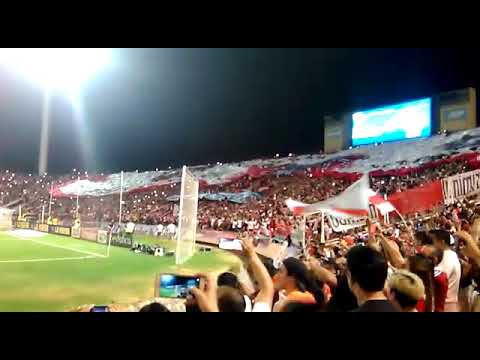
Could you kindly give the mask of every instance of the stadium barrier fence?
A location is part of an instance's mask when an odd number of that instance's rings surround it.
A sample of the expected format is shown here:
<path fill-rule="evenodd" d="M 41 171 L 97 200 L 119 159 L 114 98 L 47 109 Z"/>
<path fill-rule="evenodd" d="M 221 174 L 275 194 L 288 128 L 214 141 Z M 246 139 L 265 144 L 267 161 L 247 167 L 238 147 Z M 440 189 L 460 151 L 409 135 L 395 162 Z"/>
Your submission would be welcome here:
<path fill-rule="evenodd" d="M 35 228 L 35 223 L 30 222 L 21 220 L 17 220 L 15 223 L 15 227 L 19 229 L 30 229 L 34 230 Z"/>
<path fill-rule="evenodd" d="M 31 222 L 19 220 L 15 221 L 14 225 L 16 229 L 29 229 L 47 233 L 77 238 L 79 239 L 86 240 L 103 243 L 107 244 L 106 240 L 105 242 L 99 241 L 99 232 L 98 228 L 90 228 L 92 227 L 83 228 L 58 225 L 51 225 L 43 223 Z"/>
<path fill-rule="evenodd" d="M 48 225 L 43 223 L 39 223 L 38 225 L 37 223 L 37 230 L 39 231 L 48 233 L 49 227 Z"/>

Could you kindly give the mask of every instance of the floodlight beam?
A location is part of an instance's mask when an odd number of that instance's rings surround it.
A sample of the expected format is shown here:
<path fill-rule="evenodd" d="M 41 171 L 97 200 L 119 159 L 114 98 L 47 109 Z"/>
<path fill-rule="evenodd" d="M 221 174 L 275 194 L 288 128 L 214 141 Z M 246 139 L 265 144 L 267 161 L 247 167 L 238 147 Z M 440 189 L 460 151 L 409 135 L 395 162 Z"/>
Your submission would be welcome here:
<path fill-rule="evenodd" d="M 71 99 L 76 99 L 79 95 L 83 84 L 93 77 L 97 71 L 109 64 L 111 56 L 111 49 L 89 48 L 52 49 L 38 48 L 0 48 L 0 65 L 20 75 L 44 89 L 40 146 L 38 167 L 40 176 L 48 170 L 48 153 L 50 121 L 51 93 L 59 91 Z"/>

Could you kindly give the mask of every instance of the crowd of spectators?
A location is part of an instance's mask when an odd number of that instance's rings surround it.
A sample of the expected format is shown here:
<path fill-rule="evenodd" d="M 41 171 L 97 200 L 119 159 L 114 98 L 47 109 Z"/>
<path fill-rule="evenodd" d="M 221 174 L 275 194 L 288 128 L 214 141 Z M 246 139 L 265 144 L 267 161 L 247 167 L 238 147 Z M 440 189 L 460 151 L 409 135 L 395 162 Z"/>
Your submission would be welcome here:
<path fill-rule="evenodd" d="M 445 207 L 425 221 L 416 220 L 407 222 L 397 234 L 394 226 L 367 222 L 367 238 L 355 237 L 353 244 L 341 243 L 334 246 L 332 251 L 326 247 L 321 250 L 322 256 L 303 258 L 288 257 L 277 267 L 258 257 L 251 236 L 242 237 L 243 254 L 247 277 L 232 273 L 214 274 L 197 274 L 203 279 L 200 288 L 193 288 L 185 300 L 170 300 L 161 298 L 135 306 L 113 306 L 111 311 L 167 312 L 172 311 L 203 312 L 343 312 L 347 311 L 372 312 L 480 312 L 480 216 L 474 206 L 467 202 L 458 207 Z M 89 311 L 90 305 L 76 311 Z"/>
<path fill-rule="evenodd" d="M 256 178 L 245 176 L 232 183 L 204 187 L 200 191 L 213 193 L 220 192 L 237 192 L 247 190 L 261 194 L 260 198 L 250 200 L 242 204 L 220 201 L 200 200 L 198 210 L 198 220 L 200 229 L 210 229 L 226 231 L 246 231 L 273 236 L 277 235 L 285 237 L 293 233 L 299 225 L 299 221 L 287 209 L 284 201 L 290 198 L 307 203 L 312 203 L 323 200 L 338 194 L 351 185 L 353 179 L 328 176 L 314 177 L 310 168 L 287 175 L 279 175 L 269 174 Z M 0 172 L 0 206 L 22 205 L 22 213 L 40 221 L 43 207 L 44 221 L 48 218 L 49 203 L 49 192 L 53 181 L 56 187 L 76 179 L 78 175 L 74 173 L 63 176 L 20 174 L 6 170 Z M 178 206 L 166 199 L 180 192 L 180 184 L 173 184 L 141 192 L 132 192 L 124 194 L 122 222 L 132 221 L 136 223 L 152 225 L 176 223 Z M 431 168 L 423 168 L 403 176 L 379 176 L 371 177 L 372 188 L 382 194 L 390 194 L 423 185 L 428 182 L 470 170 L 467 161 L 454 161 Z M 119 214 L 119 194 L 104 196 L 84 196 L 80 197 L 78 213 L 81 220 L 85 222 L 117 222 Z M 51 213 L 61 224 L 72 225 L 77 213 L 76 196 L 52 198 Z M 307 224 L 307 239 L 318 238 L 321 231 L 319 219 L 311 218 Z M 332 235 L 331 229 L 326 225 L 327 238 Z"/>
<path fill-rule="evenodd" d="M 371 177 L 372 189 L 382 194 L 386 194 L 388 195 L 424 185 L 426 183 L 473 170 L 470 167 L 468 162 L 460 160 L 458 161 L 442 164 L 441 164 L 432 168 L 424 168 L 412 171 L 407 175 L 401 176 L 379 176 Z"/>
<path fill-rule="evenodd" d="M 247 190 L 261 194 L 261 197 L 239 204 L 226 201 L 200 201 L 198 209 L 198 228 L 237 232 L 241 235 L 246 263 L 255 287 L 247 290 L 242 286 L 219 282 L 210 274 L 204 275 L 204 287 L 192 291 L 184 305 L 186 311 L 303 311 L 415 311 L 480 311 L 480 252 L 479 248 L 480 228 L 480 213 L 474 201 L 466 201 L 432 210 L 427 216 L 409 216 L 405 224 L 370 224 L 337 236 L 337 242 L 320 243 L 321 220 L 312 216 L 306 223 L 307 250 L 298 258 L 286 258 L 278 269 L 261 261 L 255 251 L 252 240 L 255 236 L 282 237 L 291 243 L 291 236 L 301 224 L 288 210 L 285 201 L 289 198 L 308 203 L 324 200 L 340 193 L 353 183 L 351 179 L 328 176 L 313 176 L 309 169 L 289 175 L 266 174 L 256 179 L 246 176 L 232 183 L 202 188 L 204 192 L 235 192 Z M 42 212 L 47 217 L 52 182 L 59 185 L 76 179 L 76 173 L 63 176 L 20 174 L 6 170 L 0 172 L 0 206 L 22 209 L 22 216 L 40 220 Z M 178 205 L 166 198 L 179 193 L 179 184 L 173 184 L 146 191 L 125 193 L 123 199 L 123 222 L 167 225 L 176 223 Z M 65 225 L 73 224 L 77 211 L 82 222 L 118 222 L 120 195 L 80 197 L 78 210 L 76 197 L 53 198 L 51 205 L 52 216 Z M 371 176 L 372 188 L 382 194 L 391 194 L 470 170 L 468 162 L 456 161 L 409 172 L 401 176 Z M 142 311 L 169 311 L 165 306 L 148 304 Z M 332 230 L 325 224 L 326 239 L 332 239 Z"/>

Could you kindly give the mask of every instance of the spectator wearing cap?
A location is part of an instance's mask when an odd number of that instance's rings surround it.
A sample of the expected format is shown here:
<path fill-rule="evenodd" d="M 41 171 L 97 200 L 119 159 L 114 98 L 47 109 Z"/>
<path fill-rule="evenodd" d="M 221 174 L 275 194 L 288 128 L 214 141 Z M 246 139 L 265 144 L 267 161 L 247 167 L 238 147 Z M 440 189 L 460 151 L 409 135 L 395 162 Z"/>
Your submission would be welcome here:
<path fill-rule="evenodd" d="M 389 300 L 403 312 L 417 312 L 417 304 L 425 295 L 425 288 L 423 283 L 419 276 L 406 270 L 398 270 L 389 278 L 387 285 L 387 296 Z"/>

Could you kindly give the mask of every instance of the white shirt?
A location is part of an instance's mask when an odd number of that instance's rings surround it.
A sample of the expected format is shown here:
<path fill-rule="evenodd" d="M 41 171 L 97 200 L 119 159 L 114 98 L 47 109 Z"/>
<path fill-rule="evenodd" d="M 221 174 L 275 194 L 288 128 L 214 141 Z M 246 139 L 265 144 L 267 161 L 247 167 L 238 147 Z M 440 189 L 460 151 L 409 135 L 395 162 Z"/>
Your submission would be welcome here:
<path fill-rule="evenodd" d="M 252 309 L 251 312 L 271 312 L 272 310 L 270 305 L 266 303 L 260 302 L 258 302 L 254 304 Z"/>
<path fill-rule="evenodd" d="M 133 233 L 135 228 L 135 223 L 131 222 L 129 222 L 128 224 L 127 222 L 126 228 L 126 232 L 129 233 Z"/>
<path fill-rule="evenodd" d="M 400 234 L 400 231 L 397 227 L 394 232 L 394 237 L 398 239 Z"/>
<path fill-rule="evenodd" d="M 167 226 L 167 231 L 171 234 L 175 234 L 176 232 L 176 225 L 172 223 Z"/>
<path fill-rule="evenodd" d="M 165 227 L 161 224 L 160 224 L 158 225 L 157 226 L 157 233 L 162 233 L 164 228 Z"/>
<path fill-rule="evenodd" d="M 436 267 L 443 272 L 445 272 L 448 278 L 448 290 L 446 299 L 446 303 L 458 303 L 458 296 L 461 274 L 461 265 L 457 255 L 454 251 L 448 249 L 443 252 L 443 257 L 442 262 Z"/>

